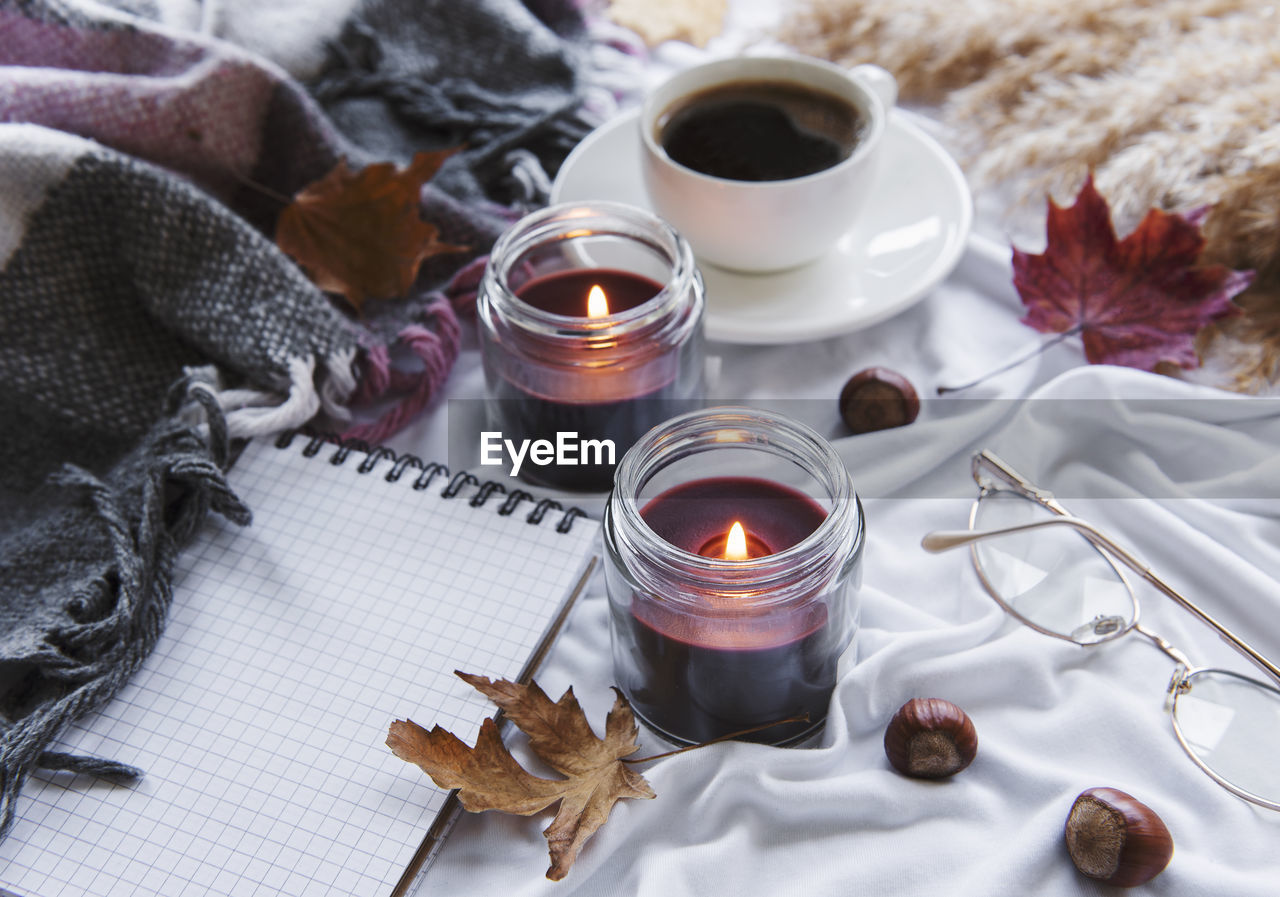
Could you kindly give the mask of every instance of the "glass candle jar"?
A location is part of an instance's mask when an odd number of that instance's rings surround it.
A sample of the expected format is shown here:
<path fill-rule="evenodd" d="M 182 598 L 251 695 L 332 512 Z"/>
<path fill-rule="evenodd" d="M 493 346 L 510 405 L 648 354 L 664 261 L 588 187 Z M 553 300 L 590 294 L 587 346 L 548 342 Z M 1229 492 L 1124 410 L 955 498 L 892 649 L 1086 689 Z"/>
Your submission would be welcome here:
<path fill-rule="evenodd" d="M 704 396 L 703 317 L 705 303 L 703 283 L 688 243 L 664 221 L 641 209 L 617 203 L 559 204 L 529 215 L 508 230 L 494 246 L 478 294 L 478 314 L 491 429 L 516 444 L 543 440 L 551 446 L 569 445 L 574 451 L 572 463 L 524 463 L 518 474 L 528 481 L 556 488 L 603 492 L 612 485 L 615 462 L 644 432 Z"/>
<path fill-rule="evenodd" d="M 710 408 L 675 417 L 643 436 L 621 460 L 602 521 L 615 677 L 641 721 L 676 745 L 698 743 L 754 727 L 764 727 L 744 738 L 772 744 L 794 744 L 811 737 L 824 723 L 839 660 L 850 644 L 858 623 L 861 556 L 865 540 L 863 512 L 844 464 L 828 443 L 808 427 L 769 411 L 741 408 Z"/>

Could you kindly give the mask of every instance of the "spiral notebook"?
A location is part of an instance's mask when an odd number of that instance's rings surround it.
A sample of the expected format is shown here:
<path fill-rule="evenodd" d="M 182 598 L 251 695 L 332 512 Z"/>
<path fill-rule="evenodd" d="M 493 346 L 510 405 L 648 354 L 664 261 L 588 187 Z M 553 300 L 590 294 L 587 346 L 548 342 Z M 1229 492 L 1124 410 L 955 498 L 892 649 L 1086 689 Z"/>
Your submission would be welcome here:
<path fill-rule="evenodd" d="M 453 674 L 454 669 L 517 680 L 537 663 L 591 569 L 599 525 L 576 511 L 489 483 L 380 448 L 368 452 L 300 435 L 288 443 L 251 443 L 233 466 L 228 480 L 255 515 L 247 529 L 214 518 L 179 558 L 169 623 L 154 652 L 112 703 L 73 726 L 53 749 L 113 758 L 145 769 L 142 781 L 129 787 L 59 774 L 33 774 L 23 791 L 16 825 L 0 847 L 0 886 L 24 897 L 224 895 L 380 895 L 406 885 L 448 796 L 416 768 L 393 756 L 385 744 L 388 724 L 399 717 L 443 726 L 470 743 L 493 706 Z"/>

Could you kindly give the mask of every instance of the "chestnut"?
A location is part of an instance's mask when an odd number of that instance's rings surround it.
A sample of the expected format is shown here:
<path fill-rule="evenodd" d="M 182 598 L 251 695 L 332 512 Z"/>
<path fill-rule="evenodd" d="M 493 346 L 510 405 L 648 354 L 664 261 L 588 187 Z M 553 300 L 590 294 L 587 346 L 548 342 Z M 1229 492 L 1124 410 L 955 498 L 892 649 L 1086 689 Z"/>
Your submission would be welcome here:
<path fill-rule="evenodd" d="M 919 398 L 912 384 L 899 373 L 883 367 L 871 367 L 855 373 L 845 384 L 839 396 L 839 411 L 842 419 L 851 432 L 856 434 L 902 426 L 915 421 L 920 409 Z"/>
<path fill-rule="evenodd" d="M 968 766 L 976 756 L 978 743 L 975 727 L 966 713 L 951 701 L 935 698 L 915 698 L 904 704 L 891 719 L 885 731 L 884 744 L 886 755 L 893 766 L 902 773 L 911 777 L 933 779 L 948 777 Z"/>
<path fill-rule="evenodd" d="M 1149 881 L 1167 866 L 1173 855 L 1173 841 L 1167 828 L 1155 812 L 1127 793 L 1110 787 L 1088 788 L 1076 798 L 1066 821 L 1065 834 L 1067 849 L 1076 868 L 1085 875 L 1118 887 L 1133 887 Z"/>

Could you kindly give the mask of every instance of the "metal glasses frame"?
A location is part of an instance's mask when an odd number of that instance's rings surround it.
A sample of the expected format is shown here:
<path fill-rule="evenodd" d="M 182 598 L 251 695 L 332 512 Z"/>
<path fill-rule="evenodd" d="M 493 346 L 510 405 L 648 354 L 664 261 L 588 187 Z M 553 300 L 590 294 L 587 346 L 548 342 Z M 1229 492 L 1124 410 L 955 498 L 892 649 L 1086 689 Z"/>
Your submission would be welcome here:
<path fill-rule="evenodd" d="M 922 540 L 922 547 L 934 553 L 964 546 L 970 547 L 972 562 L 988 594 L 1009 614 L 1036 631 L 1086 647 L 1110 641 L 1134 631 L 1144 636 L 1177 664 L 1167 690 L 1165 705 L 1171 716 L 1175 736 L 1192 761 L 1218 784 L 1242 799 L 1273 810 L 1280 810 L 1280 804 L 1236 786 L 1211 769 L 1194 751 L 1182 731 L 1175 712 L 1177 696 L 1191 692 L 1193 678 L 1209 673 L 1229 676 L 1280 696 L 1280 668 L 1154 573 L 1150 567 L 1091 524 L 1070 514 L 1049 492 L 1037 486 L 987 449 L 973 455 L 971 470 L 980 492 L 970 511 L 968 530 L 930 532 Z M 1134 612 L 1131 620 L 1101 616 L 1092 621 L 1093 634 L 1099 637 L 1089 642 L 1044 628 L 1022 615 L 998 593 L 981 564 L 975 543 L 988 538 L 1037 530 L 1048 527 L 1071 527 L 1093 544 L 1128 589 Z M 1120 566 L 1128 568 L 1218 634 L 1225 642 L 1265 673 L 1269 680 L 1265 682 L 1225 669 L 1194 667 L 1188 658 L 1168 641 L 1139 624 L 1140 604 Z M 984 531 L 974 530 L 979 505 L 982 499 L 998 492 L 1010 492 L 1041 505 L 1056 516 L 1025 524 Z"/>

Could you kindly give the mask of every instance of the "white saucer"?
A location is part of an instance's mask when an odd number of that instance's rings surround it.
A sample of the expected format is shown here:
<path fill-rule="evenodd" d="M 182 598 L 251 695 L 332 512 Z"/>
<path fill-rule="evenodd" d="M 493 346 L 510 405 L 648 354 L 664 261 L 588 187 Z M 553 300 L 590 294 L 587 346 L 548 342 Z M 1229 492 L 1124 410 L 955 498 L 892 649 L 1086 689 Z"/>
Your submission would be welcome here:
<path fill-rule="evenodd" d="M 973 216 L 971 195 L 957 164 L 936 141 L 900 115 L 892 115 L 885 133 L 880 175 L 869 204 L 852 228 L 826 256 L 802 268 L 767 274 L 744 274 L 700 263 L 707 290 L 706 333 L 710 339 L 746 344 L 780 344 L 827 338 L 869 327 L 909 308 L 950 273 L 964 251 Z M 649 209 L 641 175 L 637 110 L 610 121 L 587 136 L 565 159 L 551 191 L 552 203 L 610 199 Z"/>

